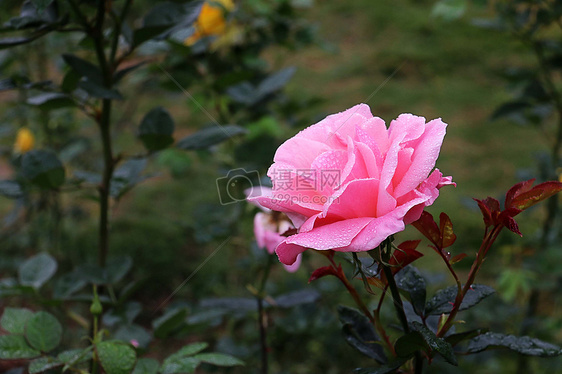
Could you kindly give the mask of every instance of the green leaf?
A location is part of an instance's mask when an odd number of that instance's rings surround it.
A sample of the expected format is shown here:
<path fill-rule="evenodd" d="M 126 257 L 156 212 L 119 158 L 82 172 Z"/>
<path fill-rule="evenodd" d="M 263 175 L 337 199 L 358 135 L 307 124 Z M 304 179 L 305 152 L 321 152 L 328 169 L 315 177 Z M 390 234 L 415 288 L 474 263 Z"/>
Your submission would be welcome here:
<path fill-rule="evenodd" d="M 214 126 L 203 129 L 178 141 L 177 147 L 184 150 L 188 150 L 205 149 L 229 139 L 234 136 L 246 133 L 246 130 L 236 125 L 227 125 L 225 126 Z"/>
<path fill-rule="evenodd" d="M 124 277 L 130 270 L 133 264 L 132 259 L 128 256 L 118 256 L 120 257 L 111 258 L 107 263 L 105 268 L 101 268 L 100 266 L 93 264 L 84 264 L 80 266 L 75 270 L 78 278 L 86 282 L 94 284 L 113 284 L 117 283 L 124 278 Z"/>
<path fill-rule="evenodd" d="M 163 315 L 153 321 L 154 336 L 158 338 L 163 338 L 168 336 L 175 330 L 183 324 L 188 312 L 186 308 L 181 308 L 168 311 Z"/>
<path fill-rule="evenodd" d="M 285 86 L 292 77 L 296 71 L 296 67 L 287 67 L 269 76 L 260 83 L 257 89 L 257 92 L 260 99 L 274 92 L 279 90 Z"/>
<path fill-rule="evenodd" d="M 388 374 L 395 373 L 398 368 L 404 364 L 408 360 L 404 359 L 398 359 L 390 363 L 382 365 L 376 368 L 361 368 L 353 370 L 353 374 Z"/>
<path fill-rule="evenodd" d="M 63 60 L 81 77 L 85 77 L 89 80 L 102 86 L 104 80 L 101 72 L 99 68 L 95 65 L 89 62 L 74 55 L 68 54 L 63 54 Z"/>
<path fill-rule="evenodd" d="M 120 340 L 124 342 L 129 343 L 134 340 L 137 342 L 140 348 L 146 349 L 152 340 L 152 336 L 147 330 L 140 326 L 136 324 L 126 324 L 119 327 L 117 331 L 113 335 L 115 339 Z"/>
<path fill-rule="evenodd" d="M 46 34 L 46 32 L 40 32 L 42 33 L 37 33 L 30 36 L 7 37 L 5 38 L 0 39 L 0 50 L 9 48 L 20 45 L 29 43 L 37 39 Z"/>
<path fill-rule="evenodd" d="M 266 116 L 259 119 L 259 120 L 248 125 L 246 127 L 248 130 L 248 134 L 246 138 L 247 141 L 251 141 L 259 138 L 263 136 L 269 136 L 279 138 L 283 135 L 283 131 L 278 120 L 271 116 Z"/>
<path fill-rule="evenodd" d="M 456 357 L 452 346 L 442 338 L 438 338 L 435 334 L 420 322 L 414 321 L 411 326 L 424 337 L 423 338 L 428 345 L 432 350 L 437 352 L 448 362 L 453 365 L 457 366 L 458 362 Z"/>
<path fill-rule="evenodd" d="M 67 95 L 63 93 L 50 92 L 46 92 L 29 98 L 27 101 L 28 105 L 37 106 L 43 110 L 53 110 L 76 105 L 75 104 L 74 101 Z"/>
<path fill-rule="evenodd" d="M 160 366 L 158 361 L 154 359 L 148 358 L 140 358 L 138 361 L 132 374 L 157 374 L 158 372 L 159 366 Z"/>
<path fill-rule="evenodd" d="M 28 320 L 25 332 L 25 336 L 29 344 L 34 348 L 43 352 L 48 352 L 54 349 L 59 345 L 62 338 L 62 327 L 58 320 L 52 315 L 46 312 L 41 311 L 36 313 Z"/>
<path fill-rule="evenodd" d="M 23 308 L 16 308 L 6 307 L 2 316 L 0 320 L 0 326 L 6 331 L 13 334 L 24 334 L 25 330 L 25 326 L 29 318 L 33 316 L 33 312 L 31 310 Z"/>
<path fill-rule="evenodd" d="M 18 83 L 12 78 L 6 78 L 4 79 L 0 79 L 0 91 L 12 90 L 18 88 Z"/>
<path fill-rule="evenodd" d="M 179 350 L 164 360 L 161 370 L 162 374 L 189 373 L 193 373 L 197 367 L 202 361 L 197 357 L 200 356 L 192 356 L 207 348 L 208 344 L 204 342 L 197 343 L 193 343 L 183 347 Z M 232 365 L 224 365 L 228 367 Z"/>
<path fill-rule="evenodd" d="M 61 90 L 64 92 L 69 93 L 75 90 L 77 87 L 81 77 L 80 76 L 75 70 L 71 69 L 64 75 L 64 76 L 63 80 L 61 84 Z"/>
<path fill-rule="evenodd" d="M 465 340 L 474 338 L 475 337 L 485 333 L 488 332 L 488 329 L 473 329 L 475 330 L 471 330 L 464 332 L 449 335 L 444 339 L 453 346 L 454 346 Z"/>
<path fill-rule="evenodd" d="M 251 83 L 247 82 L 241 82 L 241 83 L 231 86 L 226 89 L 226 93 L 236 102 L 250 106 L 256 104 L 261 98 L 256 88 Z"/>
<path fill-rule="evenodd" d="M 217 366 L 228 367 L 242 365 L 244 365 L 243 361 L 240 360 L 232 356 L 226 354 L 218 353 L 202 353 L 197 355 L 193 357 L 203 362 Z"/>
<path fill-rule="evenodd" d="M 171 27 L 167 25 L 162 26 L 143 27 L 133 31 L 133 46 L 137 46 L 143 43 L 160 35 L 166 31 Z"/>
<path fill-rule="evenodd" d="M 302 290 L 294 291 L 284 294 L 275 297 L 275 306 L 282 308 L 292 308 L 298 305 L 314 303 L 322 296 L 317 290 L 313 289 L 306 289 Z"/>
<path fill-rule="evenodd" d="M 96 351 L 103 368 L 107 374 L 130 374 L 134 367 L 136 362 L 136 352 L 130 345 L 115 341 L 104 341 L 96 345 Z"/>
<path fill-rule="evenodd" d="M 90 346 L 84 349 L 73 349 L 61 352 L 57 355 L 57 360 L 69 367 L 81 363 L 91 360 L 92 354 L 93 346 Z"/>
<path fill-rule="evenodd" d="M 452 286 L 438 291 L 432 299 L 426 304 L 426 315 L 439 315 L 444 313 L 447 314 L 451 312 L 452 308 L 452 304 L 455 301 L 457 293 L 457 286 Z M 459 310 L 466 310 L 477 304 L 485 298 L 495 293 L 494 289 L 485 285 L 473 284 L 471 289 L 467 292 L 464 298 Z"/>
<path fill-rule="evenodd" d="M 41 253 L 27 260 L 19 266 L 18 273 L 20 284 L 38 289 L 43 285 L 55 274 L 58 265 L 55 259 L 51 256 L 45 253 Z"/>
<path fill-rule="evenodd" d="M 561 348 L 553 344 L 547 343 L 535 338 L 533 338 L 526 336 L 519 337 L 512 335 L 507 335 L 499 333 L 488 332 L 474 338 L 469 341 L 467 353 L 477 353 L 492 348 L 506 348 L 524 355 L 546 357 L 554 357 L 562 354 Z"/>
<path fill-rule="evenodd" d="M 0 195 L 2 195 L 8 198 L 15 199 L 22 198 L 24 193 L 22 187 L 19 182 L 10 180 L 3 180 L 1 181 L 0 182 Z"/>
<path fill-rule="evenodd" d="M 426 292 L 426 283 L 418 269 L 410 265 L 409 265 L 395 275 L 397 286 L 408 294 L 415 312 L 419 315 L 424 315 L 425 310 Z"/>
<path fill-rule="evenodd" d="M 51 151 L 39 150 L 33 150 L 25 153 L 22 157 L 21 172 L 22 176 L 41 188 L 48 189 L 53 189 L 62 185 L 65 180 L 65 169 L 55 153 Z"/>
<path fill-rule="evenodd" d="M 99 266 L 94 264 L 82 264 L 75 269 L 76 273 L 79 278 L 80 279 L 88 283 L 95 284 L 99 285 L 107 283 L 107 278 L 105 270 Z"/>
<path fill-rule="evenodd" d="M 142 174 L 147 164 L 147 159 L 143 158 L 144 159 L 133 159 L 129 160 L 120 166 L 115 172 L 111 181 L 110 190 L 110 194 L 113 198 L 118 199 L 120 198 L 137 184 L 148 178 Z"/>
<path fill-rule="evenodd" d="M 41 373 L 46 371 L 63 365 L 63 363 L 56 359 L 51 357 L 40 357 L 30 362 L 28 369 L 29 374 Z"/>
<path fill-rule="evenodd" d="M 54 0 L 31 0 L 34 5 L 39 13 L 43 12 L 53 1 Z"/>
<path fill-rule="evenodd" d="M 338 308 L 339 319 L 343 325 L 343 332 L 345 340 L 354 348 L 365 355 L 376 360 L 378 363 L 385 363 L 387 360 L 381 345 L 377 343 L 380 339 L 376 333 L 372 324 L 362 313 L 355 309 L 340 305 Z"/>
<path fill-rule="evenodd" d="M 126 75 L 140 67 L 147 63 L 145 62 L 147 61 L 143 61 L 135 64 L 117 71 L 118 72 L 115 72 L 113 79 L 115 85 L 116 84 L 123 79 Z"/>
<path fill-rule="evenodd" d="M 127 303 L 116 308 L 108 310 L 103 317 L 103 323 L 108 326 L 114 326 L 120 324 L 132 324 L 135 318 L 139 315 L 142 310 L 142 305 L 137 302 L 127 302 Z"/>
<path fill-rule="evenodd" d="M 174 142 L 173 134 L 174 130 L 174 122 L 168 111 L 161 107 L 156 107 L 148 112 L 143 119 L 139 127 L 139 137 L 148 151 L 157 151 L 166 148 Z"/>
<path fill-rule="evenodd" d="M 179 359 L 173 361 L 166 359 L 162 365 L 161 370 L 160 370 L 162 374 L 187 374 L 194 373 L 196 369 L 199 365 L 202 362 L 192 357 L 187 357 Z"/>
<path fill-rule="evenodd" d="M 183 347 L 179 350 L 173 354 L 168 357 L 167 359 L 172 360 L 177 360 L 185 357 L 192 356 L 202 351 L 208 347 L 208 343 L 204 342 L 198 342 L 196 343 L 192 343 Z"/>
<path fill-rule="evenodd" d="M 113 89 L 109 89 L 99 84 L 88 79 L 83 79 L 79 81 L 78 86 L 85 91 L 91 96 L 97 98 L 103 99 L 118 100 L 122 100 L 123 96 L 117 90 Z"/>
<path fill-rule="evenodd" d="M 395 343 L 394 347 L 396 352 L 399 357 L 409 358 L 417 352 L 421 350 L 427 352 L 429 351 L 429 347 L 427 343 L 421 333 L 417 331 L 413 331 L 400 337 Z"/>
<path fill-rule="evenodd" d="M 129 256 L 119 256 L 121 257 L 116 257 L 109 260 L 106 266 L 106 279 L 109 284 L 113 284 L 117 283 L 124 278 L 126 274 L 130 271 L 133 265 L 133 259 Z"/>
<path fill-rule="evenodd" d="M 434 6 L 431 13 L 433 17 L 441 18 L 447 21 L 451 21 L 459 18 L 463 16 L 466 10 L 467 6 L 467 0 L 439 0 Z"/>
<path fill-rule="evenodd" d="M 26 359 L 33 358 L 40 356 L 40 352 L 30 347 L 25 340 L 24 336 L 18 335 L 0 335 L 0 360 Z"/>
<path fill-rule="evenodd" d="M 63 275 L 54 282 L 53 287 L 53 298 L 63 300 L 70 297 L 85 286 L 88 283 L 75 271 L 68 273 Z"/>
<path fill-rule="evenodd" d="M 260 82 L 257 87 L 246 81 L 227 88 L 226 93 L 235 101 L 250 106 L 256 104 L 271 94 L 281 89 L 290 79 L 294 74 L 297 68 L 293 67 L 288 67 L 269 76 Z"/>
<path fill-rule="evenodd" d="M 193 1 L 186 4 L 182 4 L 167 2 L 163 2 L 159 3 L 147 13 L 143 20 L 143 26 L 133 32 L 133 44 L 135 47 L 147 41 L 156 37 L 166 37 L 172 32 L 177 29 L 184 29 L 190 27 L 197 18 L 200 13 L 203 1 Z"/>

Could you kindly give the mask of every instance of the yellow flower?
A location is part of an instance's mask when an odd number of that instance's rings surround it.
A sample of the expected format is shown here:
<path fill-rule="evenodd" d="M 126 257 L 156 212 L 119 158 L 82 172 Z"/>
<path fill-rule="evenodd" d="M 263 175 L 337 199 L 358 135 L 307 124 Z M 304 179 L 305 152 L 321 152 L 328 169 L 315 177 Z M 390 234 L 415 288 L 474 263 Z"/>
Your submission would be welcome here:
<path fill-rule="evenodd" d="M 33 149 L 35 142 L 35 138 L 32 132 L 28 128 L 24 127 L 19 129 L 17 133 L 16 138 L 14 145 L 14 152 L 23 154 Z"/>
<path fill-rule="evenodd" d="M 219 36 L 225 33 L 227 25 L 225 17 L 225 13 L 234 10 L 234 4 L 232 0 L 218 0 L 216 1 L 206 1 L 203 5 L 200 13 L 195 23 L 195 32 L 183 42 L 187 45 L 192 45 L 202 38 L 210 36 Z"/>

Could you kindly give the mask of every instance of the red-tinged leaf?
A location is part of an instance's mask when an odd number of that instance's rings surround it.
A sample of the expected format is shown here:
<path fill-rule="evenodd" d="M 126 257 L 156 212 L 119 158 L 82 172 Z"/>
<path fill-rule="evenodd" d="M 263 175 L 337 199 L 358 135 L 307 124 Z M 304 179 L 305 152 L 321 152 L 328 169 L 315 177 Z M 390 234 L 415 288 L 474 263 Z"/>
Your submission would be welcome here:
<path fill-rule="evenodd" d="M 536 179 L 531 179 L 526 181 L 520 182 L 511 187 L 509 191 L 507 192 L 505 202 L 505 207 L 508 208 L 512 207 L 512 203 L 515 197 L 530 190 L 535 180 Z"/>
<path fill-rule="evenodd" d="M 522 210 L 524 210 L 535 204 L 552 196 L 561 191 L 562 191 L 562 183 L 557 181 L 550 181 L 539 184 L 528 191 L 518 195 L 513 199 L 511 203 L 511 207 Z"/>
<path fill-rule="evenodd" d="M 384 290 L 386 286 L 386 282 L 378 278 L 374 277 L 369 277 L 365 279 L 369 282 L 367 283 L 383 290 Z"/>
<path fill-rule="evenodd" d="M 421 241 L 422 240 L 407 240 L 409 241 L 405 241 L 397 246 L 400 249 L 405 251 L 409 250 L 413 250 L 417 249 L 418 246 Z"/>
<path fill-rule="evenodd" d="M 334 267 L 330 266 L 326 266 L 317 269 L 312 273 L 309 279 L 309 283 L 325 276 L 332 275 L 336 276 L 337 277 L 339 276 L 337 271 Z"/>
<path fill-rule="evenodd" d="M 502 215 L 506 215 L 510 217 L 514 217 L 520 213 L 522 212 L 522 210 L 515 208 L 511 207 L 506 209 L 502 212 Z"/>
<path fill-rule="evenodd" d="M 441 235 L 442 249 L 452 246 L 456 239 L 456 236 L 453 231 L 453 225 L 451 221 L 449 216 L 445 213 L 440 213 L 440 229 Z"/>
<path fill-rule="evenodd" d="M 493 225 L 493 221 L 491 212 L 487 205 L 485 204 L 483 200 L 475 199 L 473 199 L 477 202 L 480 209 L 482 213 L 484 222 L 486 227 L 492 226 Z"/>
<path fill-rule="evenodd" d="M 507 215 L 504 215 L 503 218 L 503 222 L 502 222 L 506 228 L 522 237 L 522 235 L 519 229 L 517 222 L 511 217 Z"/>
<path fill-rule="evenodd" d="M 414 240 L 412 241 L 407 241 L 398 245 L 398 250 L 395 250 L 390 260 L 389 259 L 389 264 L 392 268 L 392 273 L 395 274 L 406 266 L 424 255 L 422 253 L 415 250 L 421 241 L 422 240 Z"/>
<path fill-rule="evenodd" d="M 492 213 L 496 211 L 497 212 L 498 212 L 502 209 L 500 207 L 500 203 L 497 199 L 490 197 L 488 197 L 484 200 L 483 201 Z"/>
<path fill-rule="evenodd" d="M 466 257 L 467 257 L 467 255 L 466 253 L 462 253 L 460 254 L 455 256 L 449 260 L 449 262 L 451 265 L 459 262 Z"/>
<path fill-rule="evenodd" d="M 412 225 L 435 245 L 439 247 L 441 243 L 440 242 L 440 232 L 439 228 L 432 215 L 428 212 L 424 211 L 421 216 L 418 220 L 412 223 Z"/>

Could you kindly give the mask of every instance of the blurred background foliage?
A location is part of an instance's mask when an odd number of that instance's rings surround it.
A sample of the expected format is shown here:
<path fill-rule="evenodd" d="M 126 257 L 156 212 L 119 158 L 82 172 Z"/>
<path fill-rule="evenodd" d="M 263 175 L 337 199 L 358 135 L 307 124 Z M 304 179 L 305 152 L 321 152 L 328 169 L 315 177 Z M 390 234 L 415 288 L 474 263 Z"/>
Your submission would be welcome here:
<path fill-rule="evenodd" d="M 256 315 L 248 285 L 255 284 L 266 255 L 253 243 L 252 220 L 255 208 L 242 202 L 221 205 L 226 189 L 239 199 L 248 184 L 226 185 L 234 175 L 228 171 L 244 172 L 254 184 L 264 177 L 278 144 L 328 114 L 365 102 L 386 122 L 407 111 L 430 119 L 440 117 L 450 126 L 437 166 L 458 183 L 457 189 L 444 191 L 430 211 L 450 214 L 458 239 L 452 250 L 472 254 L 479 245 L 483 222 L 472 198 L 497 197 L 521 178 L 558 179 L 561 165 L 557 139 L 562 113 L 559 91 L 562 48 L 560 5 L 547 1 L 421 0 L 369 1 L 257 0 L 207 2 L 193 28 L 175 30 L 164 40 L 146 40 L 121 65 L 130 69 L 118 87 L 125 100 L 115 101 L 113 119 L 114 153 L 126 160 L 116 172 L 111 213 L 110 256 L 134 260 L 130 270 L 115 285 L 127 295 L 117 309 L 142 305 L 134 324 L 150 330 L 146 343 L 159 359 L 190 340 L 210 341 L 214 349 L 244 359 L 248 367 L 228 370 L 233 373 L 255 372 L 259 348 Z M 0 165 L 0 210 L 2 214 L 0 273 L 4 279 L 15 276 L 17 267 L 32 255 L 46 251 L 59 261 L 58 275 L 96 261 L 97 227 L 96 186 L 102 166 L 101 147 L 94 122 L 67 99 L 69 94 L 87 101 L 88 86 L 76 94 L 79 78 L 65 53 L 92 60 L 91 41 L 71 33 L 50 33 L 28 44 L 0 50 L 0 137 L 2 157 Z M 560 265 L 559 214 L 555 211 L 539 208 L 519 220 L 524 243 L 504 232 L 481 276 L 499 292 L 462 318 L 507 333 L 524 333 L 561 344 L 562 319 L 559 312 L 561 276 Z M 302 268 L 292 275 L 276 265 L 266 291 L 278 302 L 268 308 L 271 368 L 274 373 L 342 373 L 371 362 L 351 348 L 342 339 L 336 311 L 338 303 L 351 303 L 335 280 L 325 279 L 307 285 L 309 274 L 324 262 L 321 256 L 306 252 Z M 554 372 L 561 359 L 518 361 L 513 354 L 491 352 L 462 359 L 459 369 L 437 361 L 431 372 L 467 373 L 529 372 Z M 48 149 L 57 154 L 66 171 L 66 182 L 57 191 L 41 190 L 25 183 L 21 156 L 31 149 Z M 148 111 L 160 107 L 155 118 L 172 117 L 173 140 L 163 136 L 164 148 L 143 139 L 142 121 Z M 21 1 L 7 0 L 0 3 L 2 24 L 20 29 L 46 20 L 20 17 Z M 429 248 L 419 263 L 432 290 L 449 282 Z M 0 293 L 0 306 L 34 306 L 40 302 L 24 294 Z M 137 28 L 154 2 L 139 0 L 130 9 L 130 28 Z M 67 314 L 56 315 L 67 322 L 89 306 L 74 299 L 62 301 Z M 68 343 L 85 335 L 79 323 L 69 322 Z M 41 290 L 44 298 L 58 290 L 55 283 Z M 115 321 L 104 315 L 104 323 L 117 334 Z M 420 235 L 407 229 L 404 239 Z M 216 123 L 226 127 L 227 133 L 217 131 Z M 196 270 L 185 286 L 175 289 Z M 543 226 L 550 213 L 551 228 Z"/>

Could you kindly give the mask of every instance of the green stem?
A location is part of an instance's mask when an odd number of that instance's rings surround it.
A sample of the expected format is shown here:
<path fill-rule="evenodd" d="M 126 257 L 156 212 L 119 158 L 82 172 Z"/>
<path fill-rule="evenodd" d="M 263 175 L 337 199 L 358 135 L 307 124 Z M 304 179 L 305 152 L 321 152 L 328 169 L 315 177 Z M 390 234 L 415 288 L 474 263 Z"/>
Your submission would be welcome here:
<path fill-rule="evenodd" d="M 382 260 L 380 264 L 387 280 L 388 288 L 390 289 L 393 300 L 393 304 L 398 318 L 399 319 L 405 334 L 409 334 L 410 329 L 404 309 L 403 303 L 397 286 L 391 268 L 387 265 L 390 259 L 392 250 L 392 239 L 388 238 L 380 245 L 381 258 Z M 414 357 L 414 369 L 415 374 L 421 374 L 423 370 L 423 357 L 418 351 Z"/>
<path fill-rule="evenodd" d="M 105 266 L 109 249 L 109 209 L 110 187 L 111 179 L 113 174 L 115 163 L 112 150 L 111 135 L 111 117 L 112 101 L 109 99 L 103 99 L 101 113 L 97 121 L 100 132 L 103 151 L 104 168 L 102 176 L 102 182 L 99 188 L 100 202 L 99 234 L 98 255 L 98 261 L 100 266 Z M 93 38 L 99 66 L 103 76 L 105 88 L 111 89 L 113 84 L 113 67 L 108 65 L 107 59 L 104 51 L 105 39 L 103 33 L 103 28 L 105 13 L 105 1 L 98 0 L 98 12 L 95 25 L 90 36 Z"/>
<path fill-rule="evenodd" d="M 393 299 L 393 303 L 398 317 L 405 333 L 409 333 L 410 331 L 406 315 L 405 314 L 403 304 L 396 284 L 393 276 L 392 271 L 387 265 L 382 264 L 383 271 L 387 279 L 389 288 L 391 292 Z"/>
<path fill-rule="evenodd" d="M 90 309 L 93 318 L 92 331 L 92 344 L 95 346 L 98 342 L 98 329 L 99 331 L 98 323 L 99 317 L 102 313 L 102 307 L 99 298 L 98 294 L 97 285 L 93 284 L 93 300 Z M 96 352 L 94 348 L 93 356 L 90 367 L 92 374 L 97 374 L 98 370 L 98 360 L 96 356 Z"/>
<path fill-rule="evenodd" d="M 116 57 L 118 44 L 120 35 L 121 35 L 124 19 L 127 13 L 132 2 L 132 0 L 126 0 L 124 5 L 120 14 L 117 18 L 111 47 L 109 63 L 113 66 L 115 63 L 115 59 Z"/>
<path fill-rule="evenodd" d="M 103 151 L 104 167 L 102 179 L 102 183 L 99 188 L 100 202 L 99 237 L 98 261 L 100 266 L 104 267 L 106 263 L 107 257 L 109 250 L 109 210 L 110 184 L 114 169 L 114 161 L 112 149 L 110 130 L 111 100 L 104 99 L 102 106 L 102 115 L 99 122 Z"/>
<path fill-rule="evenodd" d="M 381 260 L 380 264 L 387 280 L 390 291 L 393 298 L 393 302 L 398 319 L 399 319 L 405 333 L 409 333 L 410 330 L 399 291 L 395 281 L 394 276 L 390 267 L 386 265 L 389 262 L 392 249 L 391 245 L 391 241 L 388 239 L 380 245 L 380 249 L 382 262 Z"/>

